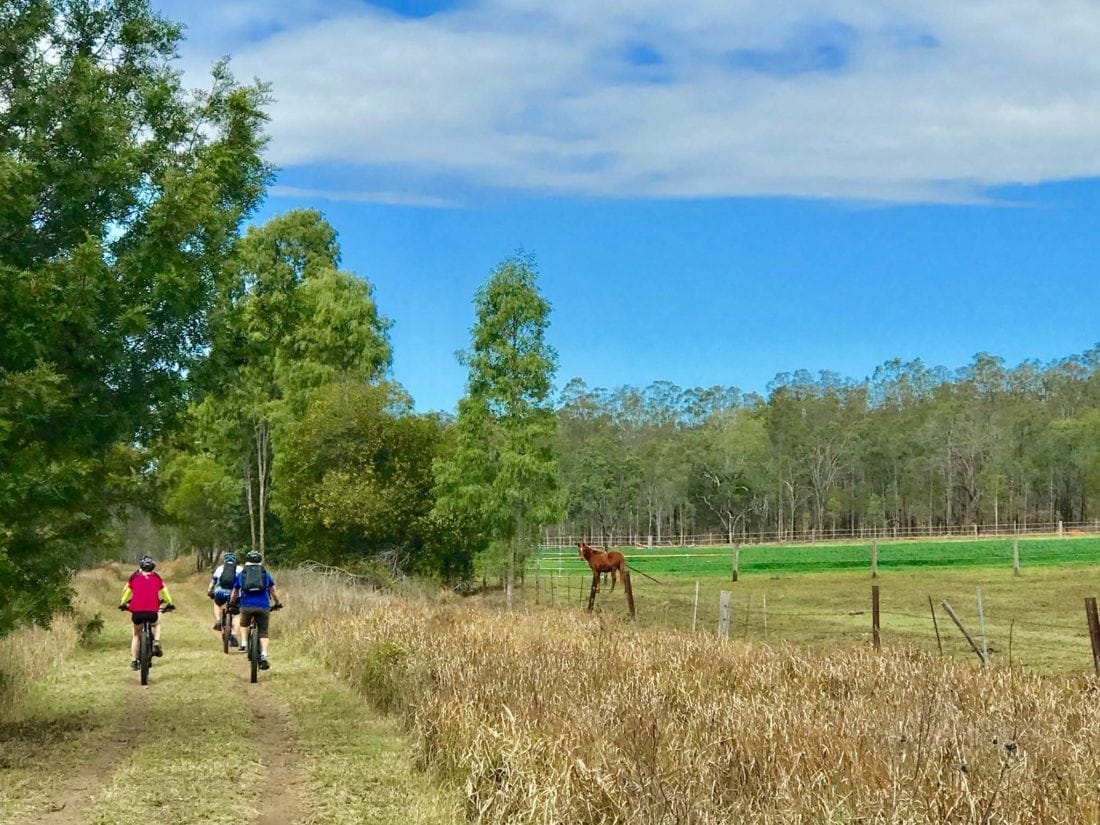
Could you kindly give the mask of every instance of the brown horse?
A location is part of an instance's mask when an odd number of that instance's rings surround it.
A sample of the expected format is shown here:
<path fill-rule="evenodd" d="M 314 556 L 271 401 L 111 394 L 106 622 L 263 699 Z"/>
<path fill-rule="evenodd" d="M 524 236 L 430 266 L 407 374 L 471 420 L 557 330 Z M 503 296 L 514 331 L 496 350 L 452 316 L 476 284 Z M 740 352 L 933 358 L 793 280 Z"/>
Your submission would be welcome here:
<path fill-rule="evenodd" d="M 622 552 L 614 551 L 605 552 L 590 546 L 582 541 L 577 543 L 580 555 L 588 564 L 594 573 L 601 574 L 610 573 L 612 582 L 611 588 L 613 592 L 617 578 L 623 578 L 626 574 L 626 561 Z M 597 579 L 596 592 L 599 592 L 599 583 Z"/>

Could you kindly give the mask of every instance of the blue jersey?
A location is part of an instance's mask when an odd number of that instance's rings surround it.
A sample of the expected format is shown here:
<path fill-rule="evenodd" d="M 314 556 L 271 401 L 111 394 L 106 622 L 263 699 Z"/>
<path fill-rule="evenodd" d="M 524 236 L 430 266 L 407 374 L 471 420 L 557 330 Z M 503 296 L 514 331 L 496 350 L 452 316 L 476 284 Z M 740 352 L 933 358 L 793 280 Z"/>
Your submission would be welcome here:
<path fill-rule="evenodd" d="M 270 609 L 268 590 L 275 585 L 275 581 L 268 571 L 264 568 L 265 580 L 264 589 L 259 593 L 245 593 L 242 587 L 243 565 L 237 572 L 234 586 L 239 592 L 239 603 L 241 607 L 248 607 Z M 251 566 L 251 562 L 246 566 Z"/>

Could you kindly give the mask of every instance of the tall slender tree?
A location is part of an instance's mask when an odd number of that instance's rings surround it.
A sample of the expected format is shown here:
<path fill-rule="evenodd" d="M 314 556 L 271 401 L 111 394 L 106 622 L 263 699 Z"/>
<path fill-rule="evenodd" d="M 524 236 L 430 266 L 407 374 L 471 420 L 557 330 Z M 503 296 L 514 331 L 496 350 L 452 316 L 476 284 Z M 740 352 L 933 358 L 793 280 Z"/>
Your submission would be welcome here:
<path fill-rule="evenodd" d="M 454 446 L 450 454 L 436 462 L 436 508 L 442 521 L 462 520 L 475 522 L 484 541 L 483 552 L 494 552 L 504 568 L 507 608 L 511 610 L 517 557 L 537 538 L 541 526 L 554 522 L 562 510 L 557 488 L 557 469 L 553 446 L 556 420 L 548 400 L 558 356 L 546 340 L 551 307 L 537 289 L 537 271 L 531 258 L 517 255 L 503 260 L 477 292 L 474 300 L 476 320 L 469 349 L 460 356 L 468 369 L 467 394 L 459 401 Z"/>

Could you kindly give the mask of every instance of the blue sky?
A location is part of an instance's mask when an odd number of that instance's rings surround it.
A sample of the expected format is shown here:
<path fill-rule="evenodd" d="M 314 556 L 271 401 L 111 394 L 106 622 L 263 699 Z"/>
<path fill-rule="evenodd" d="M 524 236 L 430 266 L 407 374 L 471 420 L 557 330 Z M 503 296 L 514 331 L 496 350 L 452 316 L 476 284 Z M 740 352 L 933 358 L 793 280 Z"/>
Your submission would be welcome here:
<path fill-rule="evenodd" d="M 595 388 L 669 380 L 685 387 L 724 384 L 762 393 L 778 372 L 830 370 L 859 380 L 893 357 L 958 368 L 985 351 L 1015 363 L 1076 355 L 1099 342 L 1100 88 L 1100 7 L 1069 0 L 938 2 L 635 0 L 628 4 L 567 0 L 306 0 L 282 4 L 253 0 L 153 0 L 155 8 L 188 27 L 179 62 L 190 85 L 199 86 L 214 59 L 230 53 L 237 76 L 272 82 L 270 157 L 281 171 L 257 221 L 302 205 L 321 209 L 340 233 L 344 267 L 371 280 L 381 312 L 393 320 L 394 377 L 408 389 L 420 410 L 453 410 L 466 379 L 453 354 L 468 344 L 473 292 L 500 259 L 521 249 L 536 255 L 542 290 L 554 307 L 549 339 L 561 356 L 557 384 L 578 376 Z"/>

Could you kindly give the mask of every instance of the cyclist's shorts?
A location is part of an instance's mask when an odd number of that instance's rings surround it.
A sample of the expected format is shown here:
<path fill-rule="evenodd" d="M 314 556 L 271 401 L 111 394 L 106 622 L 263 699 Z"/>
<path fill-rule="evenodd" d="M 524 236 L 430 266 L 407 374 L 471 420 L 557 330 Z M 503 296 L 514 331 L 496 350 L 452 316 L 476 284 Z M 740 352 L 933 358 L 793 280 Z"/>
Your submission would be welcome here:
<path fill-rule="evenodd" d="M 132 621 L 134 625 L 140 625 L 146 622 L 156 624 L 159 619 L 159 611 L 138 611 L 131 613 Z"/>
<path fill-rule="evenodd" d="M 251 621 L 251 617 L 255 614 L 259 637 L 262 638 L 268 638 L 269 621 L 270 615 L 268 609 L 252 607 L 242 607 L 240 612 L 241 626 L 241 630 L 242 634 L 247 634 L 247 630 Z"/>
<path fill-rule="evenodd" d="M 224 606 L 229 600 L 231 594 L 230 591 L 219 588 L 214 589 L 214 602 L 219 606 Z"/>

